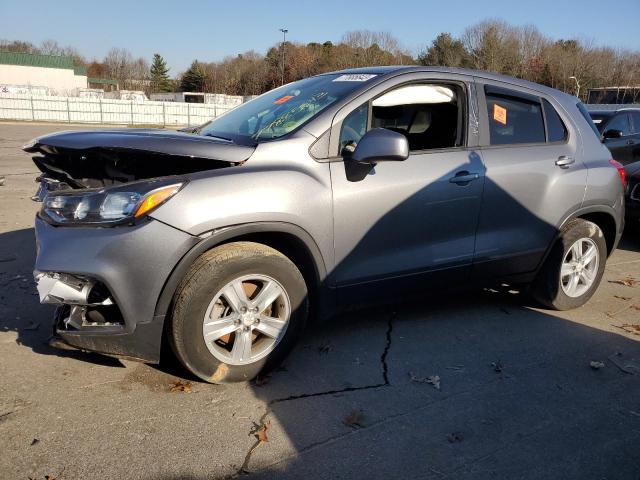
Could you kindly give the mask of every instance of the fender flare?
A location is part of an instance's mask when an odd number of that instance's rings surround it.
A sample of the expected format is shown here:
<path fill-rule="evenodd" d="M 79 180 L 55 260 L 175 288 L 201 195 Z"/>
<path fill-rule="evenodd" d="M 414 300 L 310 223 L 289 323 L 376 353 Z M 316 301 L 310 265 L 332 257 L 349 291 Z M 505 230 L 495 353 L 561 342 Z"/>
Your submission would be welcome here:
<path fill-rule="evenodd" d="M 612 253 L 615 249 L 621 236 L 621 230 L 620 223 L 617 219 L 617 214 L 614 208 L 607 205 L 593 205 L 595 206 L 582 207 L 570 213 L 560 224 L 557 228 L 557 232 L 552 241 L 549 245 L 535 271 L 536 275 L 545 263 L 552 249 L 560 237 L 563 228 L 572 220 L 586 214 L 595 213 L 601 213 L 608 214 L 613 220 L 616 226 L 616 232 L 614 244 L 611 249 Z"/>
<path fill-rule="evenodd" d="M 313 262 L 319 286 L 325 281 L 327 274 L 324 259 L 317 244 L 311 235 L 305 230 L 297 225 L 285 222 L 255 222 L 224 227 L 213 231 L 201 240 L 186 253 L 176 265 L 165 282 L 157 302 L 154 315 L 167 315 L 170 305 L 178 285 L 186 273 L 188 269 L 201 254 L 233 238 L 249 234 L 264 233 L 284 233 L 294 236 L 299 240 L 304 243 L 313 258 Z"/>

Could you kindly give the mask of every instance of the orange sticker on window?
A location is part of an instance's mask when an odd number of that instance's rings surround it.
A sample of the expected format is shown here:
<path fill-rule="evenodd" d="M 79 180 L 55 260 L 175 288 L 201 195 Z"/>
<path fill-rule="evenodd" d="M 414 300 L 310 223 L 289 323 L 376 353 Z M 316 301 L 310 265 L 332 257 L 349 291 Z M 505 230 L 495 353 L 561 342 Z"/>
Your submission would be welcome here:
<path fill-rule="evenodd" d="M 493 104 L 493 120 L 504 125 L 508 124 L 507 123 L 507 109 L 497 104 Z"/>
<path fill-rule="evenodd" d="M 293 96 L 284 96 L 274 101 L 274 104 L 279 105 L 284 103 L 293 98 Z"/>

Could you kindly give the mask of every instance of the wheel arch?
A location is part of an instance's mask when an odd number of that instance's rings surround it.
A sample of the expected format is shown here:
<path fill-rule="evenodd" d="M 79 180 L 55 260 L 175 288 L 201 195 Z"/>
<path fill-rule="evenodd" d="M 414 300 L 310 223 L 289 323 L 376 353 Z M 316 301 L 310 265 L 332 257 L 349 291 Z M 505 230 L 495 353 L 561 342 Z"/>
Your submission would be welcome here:
<path fill-rule="evenodd" d="M 327 274 L 324 260 L 320 250 L 312 236 L 299 226 L 284 222 L 257 222 L 230 226 L 215 230 L 205 237 L 183 256 L 174 268 L 166 281 L 156 304 L 155 315 L 168 315 L 177 286 L 195 260 L 205 252 L 221 245 L 237 241 L 251 241 L 269 246 L 279 251 L 290 259 L 300 270 L 308 286 L 309 293 L 312 298 L 324 283 Z"/>
<path fill-rule="evenodd" d="M 616 211 L 612 208 L 605 206 L 598 206 L 596 207 L 589 207 L 578 210 L 568 217 L 561 225 L 558 235 L 555 240 L 558 238 L 564 226 L 570 221 L 574 219 L 583 219 L 592 222 L 599 226 L 603 233 L 607 247 L 607 256 L 611 255 L 616 246 L 620 236 L 619 233 L 621 230 L 619 223 L 616 219 Z"/>

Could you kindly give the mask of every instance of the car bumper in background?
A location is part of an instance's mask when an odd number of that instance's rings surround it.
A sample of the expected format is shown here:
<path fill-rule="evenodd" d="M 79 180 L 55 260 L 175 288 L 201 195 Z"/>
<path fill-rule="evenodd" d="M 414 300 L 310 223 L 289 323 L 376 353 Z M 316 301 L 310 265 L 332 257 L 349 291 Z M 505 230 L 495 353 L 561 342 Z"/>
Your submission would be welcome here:
<path fill-rule="evenodd" d="M 129 357 L 151 362 L 159 361 L 164 314 L 158 315 L 155 311 L 157 301 L 169 274 L 182 257 L 199 239 L 158 221 L 150 220 L 138 225 L 109 228 L 55 227 L 36 217 L 35 227 L 38 253 L 34 273 L 41 302 L 57 306 L 54 322 L 54 343 L 111 355 Z"/>

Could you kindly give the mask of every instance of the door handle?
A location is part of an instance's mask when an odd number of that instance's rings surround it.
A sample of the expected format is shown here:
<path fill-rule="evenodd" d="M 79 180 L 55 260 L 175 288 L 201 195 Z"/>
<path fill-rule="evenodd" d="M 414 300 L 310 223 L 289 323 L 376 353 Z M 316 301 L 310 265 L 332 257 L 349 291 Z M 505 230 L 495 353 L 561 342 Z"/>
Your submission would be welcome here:
<path fill-rule="evenodd" d="M 556 165 L 561 167 L 562 168 L 568 168 L 571 164 L 575 163 L 575 159 L 572 157 L 563 155 L 558 158 L 555 163 Z"/>
<path fill-rule="evenodd" d="M 456 172 L 455 176 L 450 178 L 449 181 L 451 183 L 455 183 L 461 185 L 465 185 L 474 180 L 478 179 L 480 175 L 477 173 L 471 173 L 467 171 Z"/>

